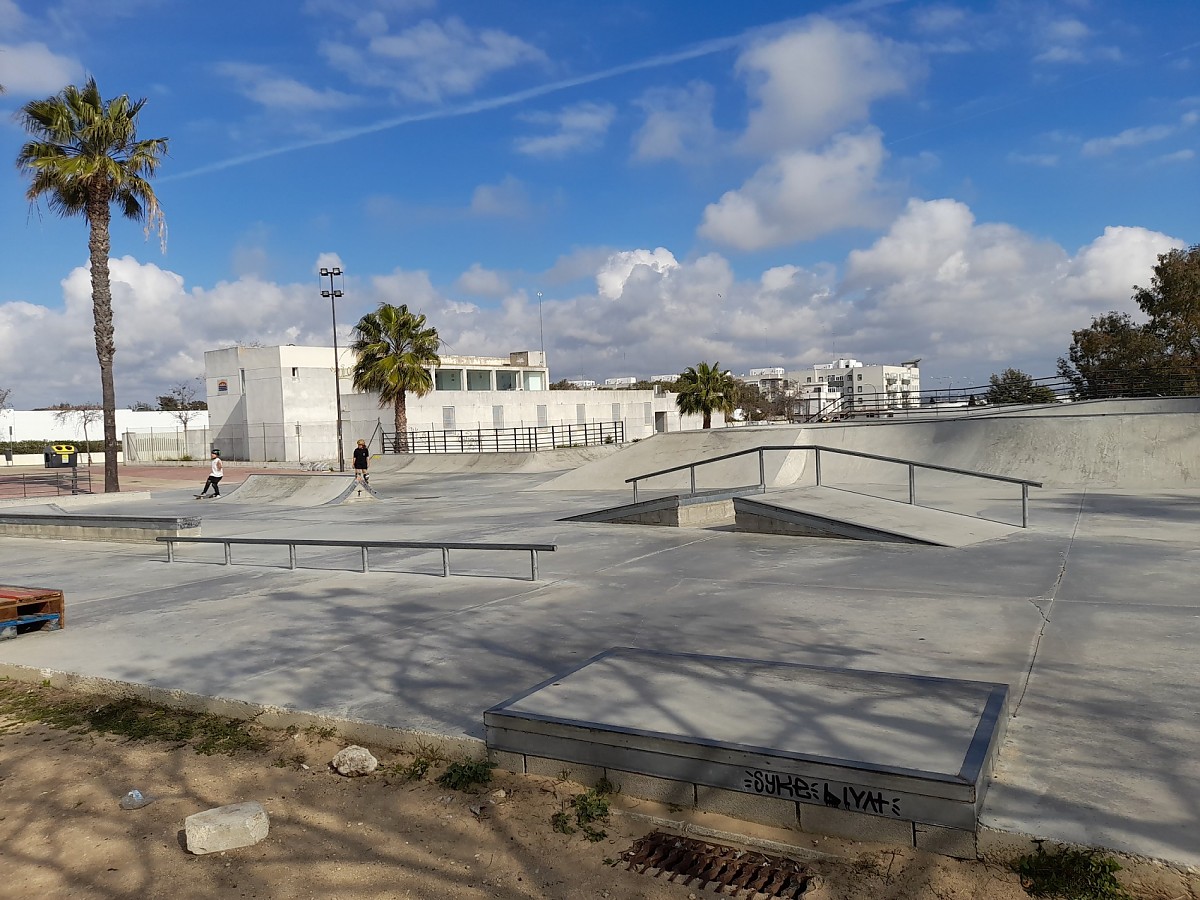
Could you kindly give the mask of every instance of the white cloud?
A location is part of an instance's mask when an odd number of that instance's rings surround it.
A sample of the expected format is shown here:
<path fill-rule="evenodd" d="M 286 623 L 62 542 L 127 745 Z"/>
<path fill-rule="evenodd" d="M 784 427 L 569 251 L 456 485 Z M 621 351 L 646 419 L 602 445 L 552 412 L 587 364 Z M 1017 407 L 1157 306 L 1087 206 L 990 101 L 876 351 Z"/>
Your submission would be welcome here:
<path fill-rule="evenodd" d="M 716 140 L 717 132 L 713 122 L 713 108 L 714 92 L 710 84 L 696 81 L 683 88 L 657 88 L 646 92 L 634 103 L 645 112 L 645 121 L 633 137 L 634 158 L 641 161 L 672 159 L 687 162 L 707 154 Z"/>
<path fill-rule="evenodd" d="M 659 274 L 677 269 L 679 265 L 674 255 L 664 248 L 660 247 L 653 251 L 640 250 L 622 251 L 610 255 L 595 275 L 598 295 L 612 300 L 621 297 L 626 285 L 635 272 L 640 268 Z"/>
<path fill-rule="evenodd" d="M 472 295 L 498 297 L 503 296 L 511 289 L 507 279 L 500 273 L 494 270 L 484 268 L 478 263 L 474 263 L 468 270 L 462 273 L 456 281 L 454 286 L 456 290 Z"/>
<path fill-rule="evenodd" d="M 924 74 L 924 66 L 915 49 L 827 19 L 813 18 L 797 29 L 746 50 L 738 60 L 737 69 L 747 81 L 750 95 L 755 102 L 742 143 L 744 149 L 767 152 L 819 145 L 841 129 L 866 120 L 872 101 L 906 91 Z"/>
<path fill-rule="evenodd" d="M 953 371 L 984 383 L 988 374 L 1011 365 L 1039 376 L 1052 374 L 1054 359 L 1069 347 L 1070 333 L 1109 309 L 1132 310 L 1132 285 L 1148 283 L 1157 255 L 1184 243 L 1141 227 L 1111 227 L 1075 253 L 1002 223 L 978 223 L 967 206 L 952 200 L 912 201 L 880 239 L 847 257 L 840 282 L 834 264 L 810 268 L 786 264 L 740 279 L 724 256 L 713 253 L 682 262 L 666 248 L 576 252 L 569 263 L 577 272 L 589 258 L 596 287 L 542 299 L 543 326 L 552 372 L 596 377 L 676 371 L 704 359 L 740 371 L 756 365 L 800 366 L 831 359 L 834 337 L 842 354 L 883 363 L 921 355 L 928 372 Z M 204 350 L 240 343 L 329 345 L 329 307 L 314 298 L 313 284 L 275 284 L 252 276 L 207 287 L 190 287 L 174 272 L 127 257 L 111 260 L 117 343 L 116 372 L 119 404 L 154 397 L 172 383 L 200 374 Z M 63 309 L 21 301 L 0 302 L 0 378 L 19 407 L 96 398 L 98 393 L 88 272 L 82 265 L 63 279 Z M 426 314 L 453 353 L 485 355 L 538 346 L 538 302 L 525 291 L 503 292 L 501 303 L 483 305 L 452 299 L 423 272 L 400 270 L 350 278 L 338 310 L 340 339 L 348 336 L 350 324 L 382 302 L 401 303 Z M 502 276 L 474 264 L 459 280 L 501 292 Z M 317 265 L 341 265 L 337 255 L 321 254 Z"/>
<path fill-rule="evenodd" d="M 474 189 L 470 205 L 470 214 L 482 217 L 504 217 L 519 218 L 528 214 L 530 203 L 525 185 L 515 177 L 509 175 L 496 184 L 481 184 Z"/>
<path fill-rule="evenodd" d="M 0 0 L 0 29 L 10 34 L 16 33 L 25 23 L 25 17 L 14 0 Z"/>
<path fill-rule="evenodd" d="M 1085 156 L 1103 156 L 1120 150 L 1168 139 L 1196 125 L 1200 119 L 1200 115 L 1192 109 L 1181 116 L 1178 122 L 1174 123 L 1135 127 L 1124 130 L 1114 136 L 1090 139 L 1084 142 L 1080 152 Z"/>
<path fill-rule="evenodd" d="M 1008 162 L 1021 165 L 1028 165 L 1042 167 L 1054 167 L 1058 165 L 1060 161 L 1060 157 L 1056 154 L 1025 154 L 1013 152 L 1006 157 Z"/>
<path fill-rule="evenodd" d="M 31 97 L 57 93 L 66 85 L 80 81 L 83 75 L 83 68 L 79 61 L 70 57 L 54 53 L 44 43 L 31 42 L 17 45 L 0 44 L 0 81 L 11 95 Z"/>
<path fill-rule="evenodd" d="M 243 95 L 268 109 L 286 112 L 315 111 L 343 108 L 355 105 L 359 102 L 358 98 L 332 89 L 318 90 L 294 79 L 278 75 L 269 68 L 261 65 L 228 62 L 217 65 L 216 70 L 219 74 L 233 80 Z"/>
<path fill-rule="evenodd" d="M 841 293 L 853 306 L 854 332 L 847 341 L 866 353 L 909 351 L 957 368 L 974 367 L 978 374 L 1012 364 L 1038 375 L 1052 375 L 1053 360 L 1067 351 L 1071 330 L 1086 327 L 1092 317 L 1112 309 L 1131 309 L 1132 284 L 1147 281 L 1158 254 L 1182 243 L 1163 234 L 1140 228 L 1111 228 L 1072 257 L 1062 247 L 1003 224 L 977 224 L 966 205 L 950 200 L 914 201 L 872 247 L 849 254 Z"/>
<path fill-rule="evenodd" d="M 820 151 L 797 150 L 783 153 L 755 173 L 740 189 L 728 192 L 706 208 L 699 234 L 717 242 L 744 250 L 756 250 L 801 241 L 844 228 L 883 225 L 886 205 L 876 185 L 885 155 L 880 133 L 873 128 L 856 135 L 842 134 Z"/>
<path fill-rule="evenodd" d="M 449 97 L 470 94 L 491 75 L 517 66 L 545 62 L 545 56 L 540 50 L 520 38 L 498 29 L 474 30 L 457 17 L 451 17 L 440 23 L 428 19 L 398 32 L 374 32 L 366 36 L 365 47 L 336 41 L 322 43 L 321 52 L 332 65 L 363 84 L 390 89 L 410 100 L 437 102 Z"/>
<path fill-rule="evenodd" d="M 1034 56 L 1034 62 L 1058 64 L 1078 64 L 1096 60 L 1118 61 L 1123 57 L 1118 47 L 1091 44 L 1093 30 L 1078 19 L 1067 18 L 1036 22 L 1033 31 L 1034 44 L 1042 49 Z"/>
<path fill-rule="evenodd" d="M 576 151 L 595 149 L 600 146 L 616 112 L 615 107 L 606 103 L 582 102 L 562 108 L 558 113 L 535 112 L 522 115 L 523 120 L 531 123 L 550 126 L 555 130 L 551 134 L 521 137 L 514 142 L 517 151 L 527 155 L 541 157 L 560 157 Z"/>

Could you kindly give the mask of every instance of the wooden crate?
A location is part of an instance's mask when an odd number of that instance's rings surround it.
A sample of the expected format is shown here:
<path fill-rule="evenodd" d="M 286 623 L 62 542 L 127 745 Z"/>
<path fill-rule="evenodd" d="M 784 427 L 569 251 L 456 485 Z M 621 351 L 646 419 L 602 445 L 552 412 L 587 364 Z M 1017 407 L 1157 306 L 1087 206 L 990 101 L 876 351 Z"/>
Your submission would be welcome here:
<path fill-rule="evenodd" d="M 65 627 L 65 598 L 62 591 L 44 588 L 0 585 L 0 630 L 12 628 L 17 634 L 32 630 L 40 630 L 49 626 Z"/>

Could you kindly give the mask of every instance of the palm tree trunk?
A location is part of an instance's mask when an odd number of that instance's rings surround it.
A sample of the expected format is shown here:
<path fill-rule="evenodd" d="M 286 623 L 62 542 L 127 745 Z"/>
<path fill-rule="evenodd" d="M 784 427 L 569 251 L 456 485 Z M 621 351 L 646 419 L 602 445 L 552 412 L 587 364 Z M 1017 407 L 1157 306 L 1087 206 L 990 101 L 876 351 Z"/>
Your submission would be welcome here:
<path fill-rule="evenodd" d="M 711 411 L 706 409 L 703 414 L 702 429 L 711 429 Z"/>
<path fill-rule="evenodd" d="M 406 393 L 402 390 L 396 397 L 394 408 L 394 423 L 398 452 L 405 453 L 410 452 L 407 431 Z"/>
<path fill-rule="evenodd" d="M 104 493 L 120 491 L 117 461 L 118 448 L 115 416 L 116 406 L 113 373 L 113 358 L 115 354 L 113 318 L 109 268 L 110 238 L 109 230 L 110 210 L 107 197 L 93 197 L 88 204 L 87 214 L 89 223 L 89 248 L 94 318 L 94 331 L 97 356 L 100 368 L 105 456 L 104 470 L 105 478 Z"/>

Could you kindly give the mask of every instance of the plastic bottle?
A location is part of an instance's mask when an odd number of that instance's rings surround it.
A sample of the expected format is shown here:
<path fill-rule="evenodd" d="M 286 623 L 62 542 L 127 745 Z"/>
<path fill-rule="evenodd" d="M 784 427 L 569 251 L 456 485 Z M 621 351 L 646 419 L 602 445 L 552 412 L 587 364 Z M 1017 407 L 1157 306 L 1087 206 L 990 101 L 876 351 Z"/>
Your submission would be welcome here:
<path fill-rule="evenodd" d="M 153 802 L 154 798 L 144 795 L 137 789 L 130 791 L 119 800 L 120 809 L 131 810 L 143 808 Z"/>

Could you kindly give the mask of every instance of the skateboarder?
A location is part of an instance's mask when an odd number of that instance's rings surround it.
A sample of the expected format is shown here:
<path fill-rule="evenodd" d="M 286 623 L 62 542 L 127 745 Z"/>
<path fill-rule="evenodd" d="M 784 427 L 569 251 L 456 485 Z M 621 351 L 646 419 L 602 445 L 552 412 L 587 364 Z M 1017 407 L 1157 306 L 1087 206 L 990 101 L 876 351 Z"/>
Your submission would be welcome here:
<path fill-rule="evenodd" d="M 206 495 L 210 485 L 213 489 L 213 497 L 214 499 L 220 496 L 219 486 L 223 475 L 223 464 L 217 449 L 211 450 L 211 468 L 210 473 L 200 494 L 195 495 L 195 499 L 201 499 Z"/>
<path fill-rule="evenodd" d="M 359 439 L 356 447 L 353 452 L 353 467 L 355 471 L 355 475 L 361 479 L 365 485 L 369 485 L 369 476 L 368 472 L 369 458 L 369 452 L 365 440 Z"/>

